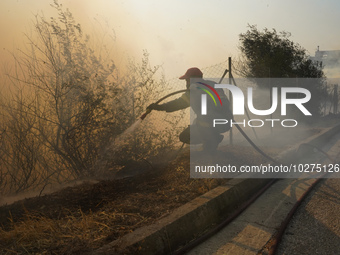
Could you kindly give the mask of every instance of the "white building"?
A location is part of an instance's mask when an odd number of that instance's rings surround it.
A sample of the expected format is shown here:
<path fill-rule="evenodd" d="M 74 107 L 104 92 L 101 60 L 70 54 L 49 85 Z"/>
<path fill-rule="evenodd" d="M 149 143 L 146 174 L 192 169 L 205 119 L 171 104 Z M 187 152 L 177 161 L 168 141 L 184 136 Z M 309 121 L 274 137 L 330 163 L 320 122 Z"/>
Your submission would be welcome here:
<path fill-rule="evenodd" d="M 320 51 L 318 45 L 318 49 L 315 53 L 315 57 L 311 56 L 311 59 L 315 61 L 322 62 L 322 63 L 324 67 L 324 71 L 327 77 L 330 78 L 336 77 L 336 78 L 340 77 L 340 50 L 329 50 L 323 51 L 325 50 Z"/>

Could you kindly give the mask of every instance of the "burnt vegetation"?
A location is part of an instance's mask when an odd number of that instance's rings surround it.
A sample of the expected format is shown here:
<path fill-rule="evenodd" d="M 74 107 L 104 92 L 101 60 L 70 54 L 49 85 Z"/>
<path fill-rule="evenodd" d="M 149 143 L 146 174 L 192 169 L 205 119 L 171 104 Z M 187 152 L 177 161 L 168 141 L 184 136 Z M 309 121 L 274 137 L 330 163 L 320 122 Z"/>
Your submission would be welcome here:
<path fill-rule="evenodd" d="M 115 139 L 139 117 L 154 98 L 163 92 L 164 80 L 159 73 L 159 66 L 151 67 L 148 58 L 148 53 L 144 52 L 141 64 L 131 60 L 126 68 L 127 72 L 122 73 L 111 58 L 112 56 L 111 48 L 102 43 L 96 44 L 94 40 L 105 41 L 108 33 L 104 33 L 103 38 L 92 38 L 84 33 L 81 25 L 76 22 L 71 12 L 56 1 L 52 5 L 58 17 L 47 18 L 42 15 L 35 15 L 33 32 L 24 36 L 28 47 L 12 54 L 15 64 L 7 73 L 9 90 L 2 92 L 0 100 L 1 110 L 0 145 L 0 180 L 1 196 L 31 190 L 42 190 L 47 184 L 62 183 L 75 179 L 105 176 L 107 170 L 114 171 L 121 168 L 128 162 L 135 161 L 158 154 L 167 149 L 172 148 L 177 129 L 154 130 L 150 128 L 151 122 L 145 125 L 143 131 L 128 144 L 116 144 Z M 166 120 L 175 126 L 180 121 L 181 117 Z"/>

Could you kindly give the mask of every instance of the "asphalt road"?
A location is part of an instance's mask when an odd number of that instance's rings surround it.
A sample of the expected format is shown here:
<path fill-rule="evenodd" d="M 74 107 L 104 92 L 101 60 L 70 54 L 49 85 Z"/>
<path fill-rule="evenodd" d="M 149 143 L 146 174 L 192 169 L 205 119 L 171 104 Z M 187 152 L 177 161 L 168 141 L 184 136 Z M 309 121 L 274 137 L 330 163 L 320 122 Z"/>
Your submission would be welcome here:
<path fill-rule="evenodd" d="M 259 198 L 251 205 L 235 220 L 211 238 L 198 246 L 187 254 L 191 255 L 212 254 L 252 255 L 268 254 L 267 246 L 279 227 L 295 204 L 316 180 L 307 178 L 291 179 L 288 178 L 279 180 L 273 185 Z M 311 255 L 315 254 L 336 255 L 340 255 L 340 178 L 336 179 L 322 179 L 305 198 L 291 220 L 279 245 L 276 255 Z M 340 160 L 340 137 L 333 139 L 324 149 L 333 163 L 339 164 Z M 305 163 L 316 162 L 323 162 L 324 165 L 332 163 L 327 159 L 324 161 L 312 154 L 305 159 Z M 336 173 L 336 177 L 340 177 L 340 173 Z M 332 175 L 326 176 L 331 178 Z"/>
<path fill-rule="evenodd" d="M 280 244 L 276 255 L 301 255 L 306 254 L 310 255 L 315 254 L 335 255 L 340 254 L 340 179 L 325 179 L 320 182 L 316 186 L 303 202 L 294 215 L 287 228 Z"/>

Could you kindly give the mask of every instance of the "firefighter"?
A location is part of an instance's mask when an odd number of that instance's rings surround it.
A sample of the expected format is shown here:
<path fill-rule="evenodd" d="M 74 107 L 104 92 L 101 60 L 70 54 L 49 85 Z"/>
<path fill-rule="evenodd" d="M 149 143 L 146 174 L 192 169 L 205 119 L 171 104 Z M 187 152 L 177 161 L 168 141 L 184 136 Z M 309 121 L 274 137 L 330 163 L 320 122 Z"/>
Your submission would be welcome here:
<path fill-rule="evenodd" d="M 147 107 L 148 110 L 154 110 L 172 112 L 190 107 L 190 105 L 196 116 L 191 125 L 188 126 L 179 136 L 180 141 L 187 144 L 203 144 L 203 150 L 211 153 L 215 152 L 219 144 L 224 139 L 222 134 L 230 129 L 230 125 L 218 125 L 213 128 L 213 119 L 232 119 L 229 102 L 222 89 L 215 89 L 221 99 L 222 105 L 218 105 L 216 106 L 212 98 L 207 97 L 207 112 L 205 115 L 201 113 L 201 95 L 205 94 L 204 90 L 198 89 L 200 84 L 205 84 L 214 87 L 215 82 L 203 79 L 203 74 L 199 68 L 195 67 L 188 69 L 184 75 L 178 78 L 186 81 L 186 87 L 188 90 L 180 97 L 172 101 L 162 104 L 152 104 Z"/>

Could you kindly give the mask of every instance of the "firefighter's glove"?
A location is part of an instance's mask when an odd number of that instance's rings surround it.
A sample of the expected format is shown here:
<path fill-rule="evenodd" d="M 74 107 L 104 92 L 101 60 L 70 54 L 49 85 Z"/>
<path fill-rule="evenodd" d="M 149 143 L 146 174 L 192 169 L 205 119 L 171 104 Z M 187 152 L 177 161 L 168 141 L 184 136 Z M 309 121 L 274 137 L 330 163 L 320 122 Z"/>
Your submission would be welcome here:
<path fill-rule="evenodd" d="M 150 104 L 147 108 L 147 110 L 151 111 L 152 110 L 156 110 L 160 111 L 163 110 L 163 107 L 160 105 L 154 103 Z"/>

